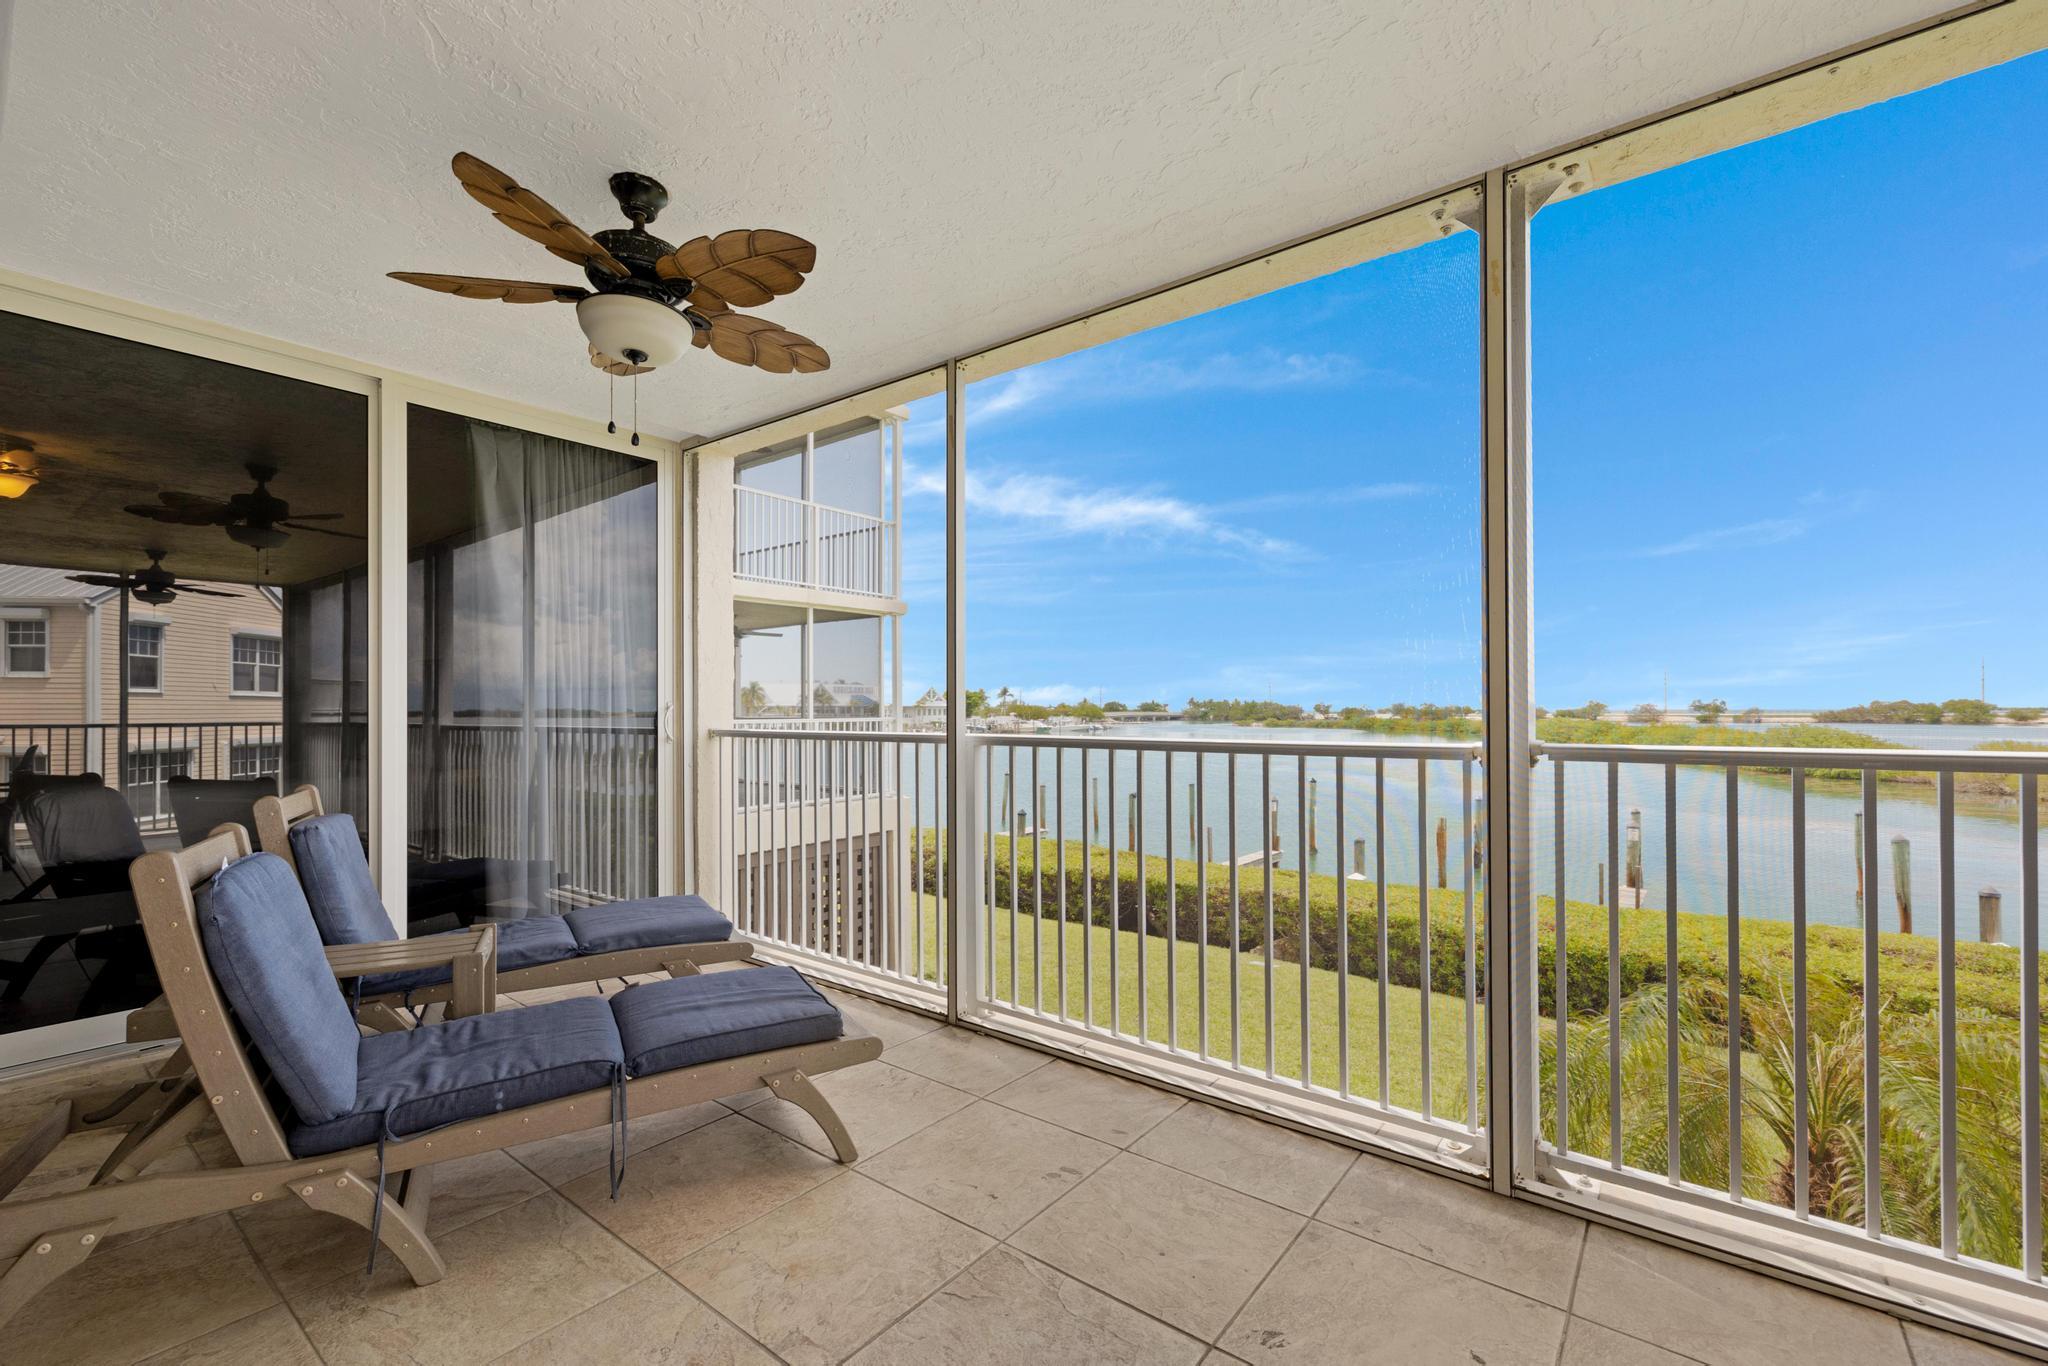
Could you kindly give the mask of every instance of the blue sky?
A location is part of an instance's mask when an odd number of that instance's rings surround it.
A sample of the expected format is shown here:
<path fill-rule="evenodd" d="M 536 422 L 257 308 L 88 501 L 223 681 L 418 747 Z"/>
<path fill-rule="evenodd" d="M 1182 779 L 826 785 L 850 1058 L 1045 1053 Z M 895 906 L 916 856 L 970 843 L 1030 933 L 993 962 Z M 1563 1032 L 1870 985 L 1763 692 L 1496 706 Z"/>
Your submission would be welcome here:
<path fill-rule="evenodd" d="M 1737 706 L 1827 706 L 1883 697 L 1975 696 L 1981 658 L 1994 702 L 2048 704 L 2048 431 L 2048 192 L 2037 159 L 2048 116 L 2048 54 L 1545 208 L 1533 226 L 1537 697 L 1543 705 L 1636 701 L 1718 696 Z M 969 678 L 1036 699 L 1229 696 L 1343 704 L 1479 701 L 1481 600 L 1478 240 L 1470 233 L 973 386 L 968 395 Z M 943 681 L 942 398 L 914 404 L 908 438 L 906 686 Z"/>

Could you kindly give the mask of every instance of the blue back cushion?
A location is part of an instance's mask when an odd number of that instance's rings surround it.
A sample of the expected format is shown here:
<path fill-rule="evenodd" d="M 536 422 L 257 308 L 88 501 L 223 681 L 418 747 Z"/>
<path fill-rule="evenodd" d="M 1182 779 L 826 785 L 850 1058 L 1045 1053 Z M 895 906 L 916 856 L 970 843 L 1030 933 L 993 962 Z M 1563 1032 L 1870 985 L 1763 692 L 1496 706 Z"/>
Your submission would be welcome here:
<path fill-rule="evenodd" d="M 215 877 L 198 921 L 209 965 L 238 1018 L 303 1120 L 322 1123 L 352 1109 L 356 1100 L 359 1030 L 328 966 L 304 896 L 290 867 L 277 855 L 259 853 L 226 865 Z"/>
<path fill-rule="evenodd" d="M 290 828 L 289 837 L 294 860 L 322 942 L 328 945 L 361 944 L 397 938 L 379 896 L 353 818 L 345 813 L 333 813 L 304 820 Z"/>

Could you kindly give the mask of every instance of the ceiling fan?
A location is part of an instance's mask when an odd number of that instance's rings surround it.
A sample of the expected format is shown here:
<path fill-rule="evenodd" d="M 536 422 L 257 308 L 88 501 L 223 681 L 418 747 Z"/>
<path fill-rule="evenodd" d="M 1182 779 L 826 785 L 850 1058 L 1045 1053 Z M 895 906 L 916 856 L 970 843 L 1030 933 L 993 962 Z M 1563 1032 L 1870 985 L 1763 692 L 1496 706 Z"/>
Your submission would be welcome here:
<path fill-rule="evenodd" d="M 148 568 L 132 573 L 124 571 L 116 575 L 77 574 L 67 576 L 68 580 L 94 586 L 130 590 L 137 600 L 152 605 L 168 605 L 181 594 L 221 597 L 237 597 L 238 593 L 179 582 L 162 564 L 167 551 L 160 549 L 144 549 L 151 562 Z"/>
<path fill-rule="evenodd" d="M 199 526 L 221 525 L 232 540 L 259 550 L 276 548 L 287 541 L 293 529 L 361 540 L 361 535 L 309 523 L 341 519 L 346 514 L 335 512 L 294 514 L 289 503 L 269 492 L 268 483 L 279 474 L 274 467 L 252 462 L 244 467 L 255 482 L 254 491 L 236 494 L 224 501 L 192 493 L 172 490 L 159 492 L 159 505 L 128 505 L 124 510 L 133 515 L 169 524 Z"/>
<path fill-rule="evenodd" d="M 630 171 L 612 174 L 608 186 L 632 226 L 587 233 L 540 197 L 473 155 L 458 152 L 451 166 L 462 187 L 501 223 L 583 269 L 591 288 L 561 284 L 412 272 L 389 272 L 392 279 L 461 297 L 516 303 L 572 302 L 589 343 L 590 363 L 614 376 L 635 376 L 678 359 L 686 344 L 708 349 L 727 360 L 777 373 L 814 373 L 829 368 L 829 354 L 815 342 L 766 320 L 735 313 L 732 306 L 755 307 L 799 288 L 815 264 L 816 246 L 798 236 L 772 229 L 739 229 L 674 245 L 645 231 L 670 200 L 666 189 L 650 176 Z"/>

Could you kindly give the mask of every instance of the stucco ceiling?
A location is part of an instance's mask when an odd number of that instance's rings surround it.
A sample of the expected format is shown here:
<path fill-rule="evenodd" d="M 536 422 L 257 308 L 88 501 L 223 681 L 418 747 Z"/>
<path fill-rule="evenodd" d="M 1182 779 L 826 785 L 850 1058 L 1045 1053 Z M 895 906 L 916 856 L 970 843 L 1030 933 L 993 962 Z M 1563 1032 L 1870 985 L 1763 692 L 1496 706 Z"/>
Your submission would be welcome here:
<path fill-rule="evenodd" d="M 853 390 L 1910 22 L 1938 7 L 1921 0 L 1446 0 L 1434 4 L 1035 0 L 1025 4 L 710 0 L 569 4 L 527 0 L 211 0 L 145 6 L 110 0 L 19 0 L 0 60 L 0 265 L 563 411 L 599 413 L 606 396 L 567 307 L 456 301 L 383 279 L 391 268 L 572 281 L 575 271 L 494 223 L 457 188 L 446 163 L 461 148 L 500 165 L 590 229 L 617 225 L 603 178 L 626 167 L 660 176 L 674 200 L 656 228 L 672 240 L 731 227 L 782 226 L 819 243 L 819 268 L 801 292 L 758 311 L 827 344 L 835 366 L 819 376 L 767 376 L 697 352 L 641 383 L 641 423 L 650 432 L 716 434 Z"/>

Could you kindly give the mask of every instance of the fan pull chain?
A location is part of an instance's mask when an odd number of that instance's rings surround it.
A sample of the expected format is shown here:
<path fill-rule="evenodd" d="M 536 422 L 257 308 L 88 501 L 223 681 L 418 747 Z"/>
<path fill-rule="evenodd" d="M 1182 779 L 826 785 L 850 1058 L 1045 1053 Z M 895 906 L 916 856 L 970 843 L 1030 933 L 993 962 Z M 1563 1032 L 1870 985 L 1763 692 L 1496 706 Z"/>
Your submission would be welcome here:
<path fill-rule="evenodd" d="M 615 407 L 616 375 L 608 374 L 608 434 L 615 434 L 617 429 L 615 418 Z"/>
<path fill-rule="evenodd" d="M 637 417 L 637 402 L 639 375 L 636 367 L 636 372 L 633 376 L 632 384 L 633 429 L 630 444 L 637 447 L 640 442 Z"/>

